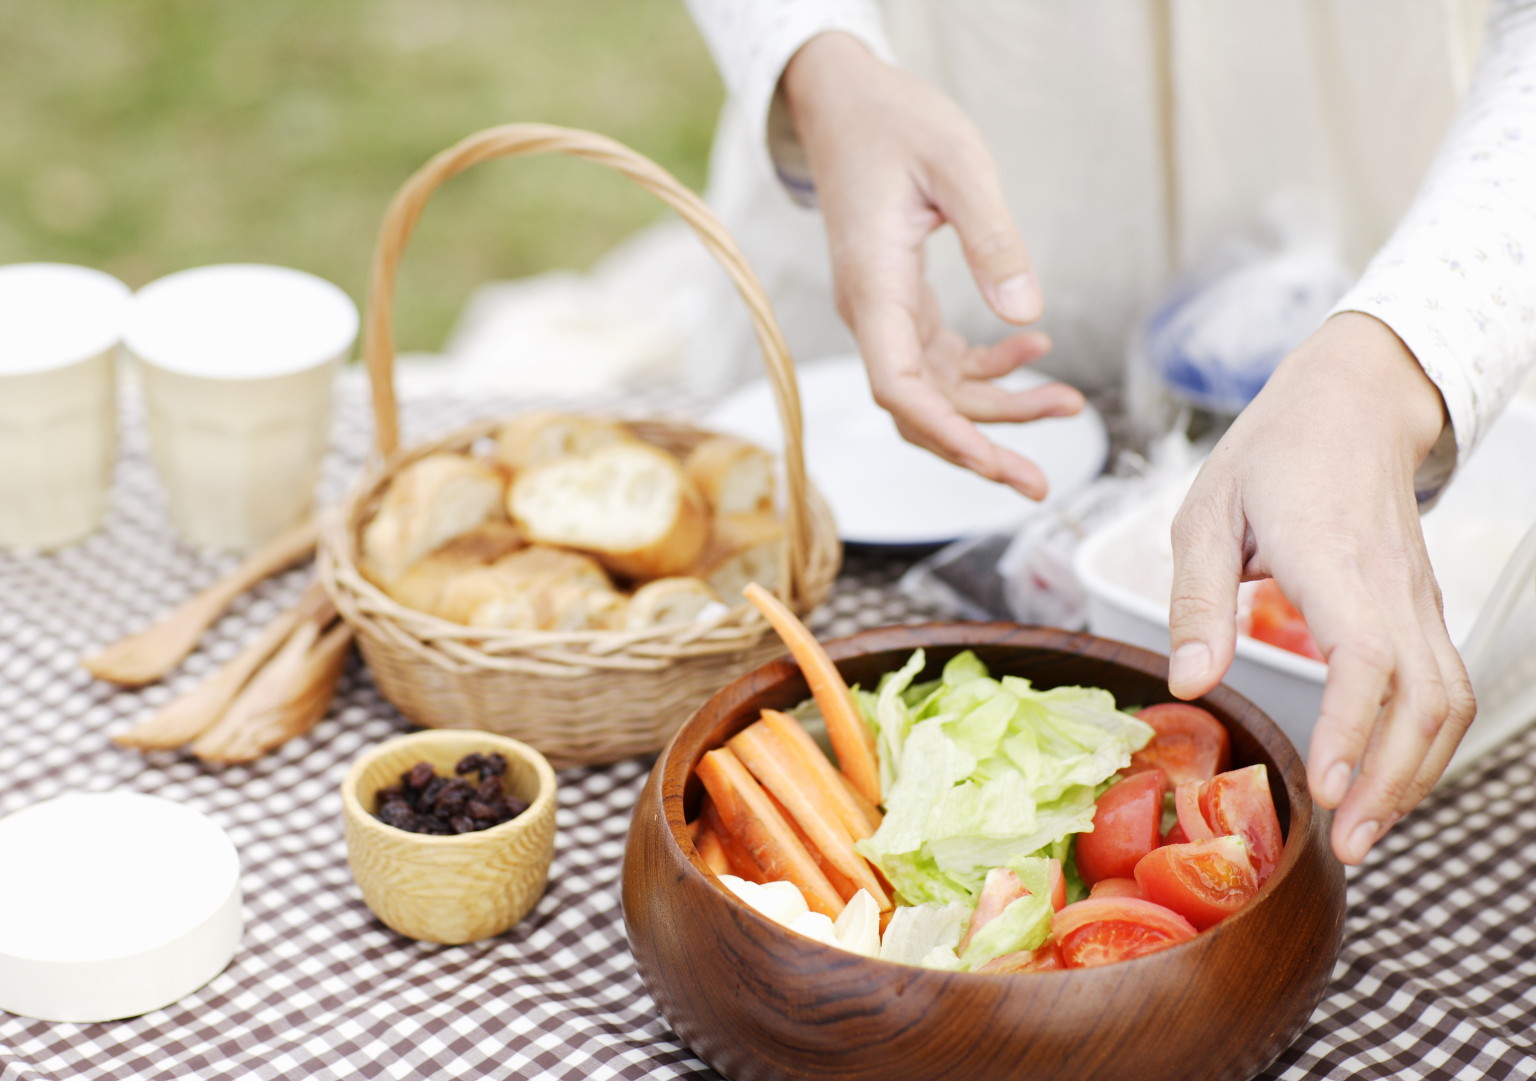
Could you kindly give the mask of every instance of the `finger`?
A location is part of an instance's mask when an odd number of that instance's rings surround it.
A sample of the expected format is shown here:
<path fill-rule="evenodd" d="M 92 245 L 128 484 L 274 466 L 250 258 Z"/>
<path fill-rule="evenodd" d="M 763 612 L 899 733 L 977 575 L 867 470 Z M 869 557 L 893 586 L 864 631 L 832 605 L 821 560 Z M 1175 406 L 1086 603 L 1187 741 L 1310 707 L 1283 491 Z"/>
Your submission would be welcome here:
<path fill-rule="evenodd" d="M 1045 418 L 1071 416 L 1080 413 L 1086 401 L 1080 391 L 1061 383 L 1054 383 L 1024 391 L 1013 391 L 994 383 L 968 381 L 947 389 L 947 396 L 958 413 L 971 420 L 982 423 L 1012 422 L 1021 423 Z"/>
<path fill-rule="evenodd" d="M 939 212 L 954 226 L 972 274 L 992 309 L 1003 319 L 1016 323 L 1031 323 L 1042 315 L 1043 301 L 1029 255 L 1005 201 L 994 163 L 984 150 L 954 154 L 933 174 L 933 198 Z"/>
<path fill-rule="evenodd" d="M 965 377 L 976 379 L 995 379 L 1008 374 L 1047 355 L 1051 347 L 1049 336 L 1037 331 L 1024 331 L 1005 338 L 987 347 L 972 347 L 964 350 L 959 360 L 958 370 Z"/>
<path fill-rule="evenodd" d="M 1400 639 L 1391 696 L 1368 743 L 1359 773 L 1333 818 L 1332 840 L 1334 851 L 1344 863 L 1359 863 L 1411 802 L 1411 788 L 1448 712 L 1448 697 L 1435 657 L 1415 624 L 1412 629 Z"/>
<path fill-rule="evenodd" d="M 893 414 L 903 438 L 985 478 L 1008 485 L 1031 499 L 1042 500 L 1049 491 L 1048 479 L 1035 463 L 988 440 L 971 421 L 960 415 L 940 392 L 922 378 L 898 378 L 876 391 L 877 400 Z"/>
<path fill-rule="evenodd" d="M 1318 715 L 1312 734 L 1308 759 L 1309 786 L 1317 803 L 1328 809 L 1339 808 L 1349 789 L 1353 773 L 1363 757 L 1371 733 L 1378 720 L 1396 663 L 1387 633 L 1371 621 L 1360 618 L 1339 619 L 1328 607 L 1319 612 L 1314 604 L 1311 613 L 1302 610 L 1329 665 Z M 1341 596 L 1343 608 L 1363 612 L 1365 601 L 1351 592 Z"/>
<path fill-rule="evenodd" d="M 1400 814 L 1407 813 L 1430 792 L 1443 774 L 1476 714 L 1476 702 L 1473 688 L 1463 661 L 1442 626 L 1439 633 L 1429 634 L 1431 648 L 1434 652 L 1445 684 L 1448 701 L 1447 715 L 1408 792 L 1409 804 L 1398 809 Z"/>
<path fill-rule="evenodd" d="M 1243 569 L 1243 519 L 1223 486 L 1198 480 L 1176 516 L 1171 533 L 1174 566 L 1170 605 L 1170 654 L 1169 689 L 1177 698 L 1192 699 L 1210 691 L 1228 670 L 1234 652 L 1237 591 Z"/>

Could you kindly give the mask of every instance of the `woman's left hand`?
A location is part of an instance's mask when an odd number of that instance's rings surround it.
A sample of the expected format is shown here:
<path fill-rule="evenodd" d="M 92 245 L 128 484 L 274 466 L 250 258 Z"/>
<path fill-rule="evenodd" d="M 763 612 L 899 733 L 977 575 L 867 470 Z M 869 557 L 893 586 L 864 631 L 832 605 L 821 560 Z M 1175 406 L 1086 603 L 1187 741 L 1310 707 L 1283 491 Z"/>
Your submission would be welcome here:
<path fill-rule="evenodd" d="M 1193 485 L 1174 523 L 1170 690 L 1181 698 L 1199 697 L 1220 682 L 1233 658 L 1238 582 L 1271 576 L 1304 617 L 1329 666 L 1308 760 L 1309 785 L 1318 804 L 1335 809 L 1332 848 L 1345 863 L 1359 863 L 1391 825 L 1430 792 L 1472 718 L 1476 707 L 1466 671 L 1446 631 L 1438 589 L 1424 548 L 1413 477 L 1446 423 L 1441 395 L 1401 340 L 1384 324 L 1364 314 L 1337 314 L 1285 361 L 1222 439 Z"/>

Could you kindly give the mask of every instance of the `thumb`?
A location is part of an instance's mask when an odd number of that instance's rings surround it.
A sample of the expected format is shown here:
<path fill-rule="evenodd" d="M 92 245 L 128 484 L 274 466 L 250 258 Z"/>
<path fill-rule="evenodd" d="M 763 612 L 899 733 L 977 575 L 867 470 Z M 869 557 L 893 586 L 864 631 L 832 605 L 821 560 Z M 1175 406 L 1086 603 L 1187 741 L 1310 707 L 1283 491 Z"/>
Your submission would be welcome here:
<path fill-rule="evenodd" d="M 1235 645 L 1235 621 L 1237 589 L 1243 572 L 1240 541 L 1193 491 L 1175 521 L 1172 532 L 1174 570 L 1170 604 L 1170 653 L 1169 690 L 1177 697 L 1190 700 L 1206 693 L 1218 684 L 1232 662 Z"/>
<path fill-rule="evenodd" d="M 955 229 L 973 276 L 991 308 L 1004 320 L 1018 324 L 1036 321 L 1042 313 L 1043 300 L 1029 254 L 1004 200 L 994 164 L 984 150 L 985 162 L 983 168 L 959 155 L 944 166 L 934 178 L 938 209 Z"/>

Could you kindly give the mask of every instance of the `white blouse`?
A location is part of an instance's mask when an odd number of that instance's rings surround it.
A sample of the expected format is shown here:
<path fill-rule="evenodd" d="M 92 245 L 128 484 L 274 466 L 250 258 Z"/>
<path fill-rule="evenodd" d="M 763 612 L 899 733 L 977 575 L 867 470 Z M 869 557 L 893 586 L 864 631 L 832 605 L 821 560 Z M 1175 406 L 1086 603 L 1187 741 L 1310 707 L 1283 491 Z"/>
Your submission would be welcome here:
<path fill-rule="evenodd" d="M 1419 479 L 1424 498 L 1437 491 L 1536 361 L 1536 0 L 1492 0 L 1478 57 L 1481 0 L 1086 0 L 1070 5 L 1044 0 L 687 0 L 731 91 L 712 166 L 710 199 L 763 278 L 799 358 L 852 350 L 832 307 L 825 247 L 815 218 L 796 208 L 814 201 L 809 172 L 776 95 L 779 77 L 796 50 L 817 33 L 840 29 L 940 86 L 971 114 L 995 154 L 1010 205 L 1043 283 L 1054 357 L 1038 366 L 1091 391 L 1123 377 L 1126 342 L 1168 283 L 1232 239 L 1259 228 L 1278 202 L 1303 207 L 1346 265 L 1366 269 L 1334 309 L 1365 311 L 1394 328 L 1443 394 L 1452 425 Z M 950 322 L 977 341 L 1005 330 L 977 296 L 955 245 L 941 238 L 930 255 L 930 272 Z M 741 367 L 751 364 L 748 331 L 729 304 L 721 304 L 710 335 L 712 364 L 718 367 L 722 341 Z"/>

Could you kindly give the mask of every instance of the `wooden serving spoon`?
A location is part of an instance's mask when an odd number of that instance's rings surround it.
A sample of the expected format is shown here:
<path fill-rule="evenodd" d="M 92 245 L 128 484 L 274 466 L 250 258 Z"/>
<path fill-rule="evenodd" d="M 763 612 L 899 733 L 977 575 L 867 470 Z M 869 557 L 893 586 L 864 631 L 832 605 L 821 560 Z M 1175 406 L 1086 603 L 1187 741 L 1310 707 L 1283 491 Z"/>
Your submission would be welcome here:
<path fill-rule="evenodd" d="M 266 626 L 252 642 L 208 679 L 172 701 L 152 716 L 112 739 L 120 746 L 142 750 L 175 749 L 198 737 L 221 718 L 254 674 L 303 621 L 314 616 L 328 601 L 323 588 L 314 582 L 306 590 L 297 603 Z"/>
<path fill-rule="evenodd" d="M 122 639 L 81 662 L 95 677 L 128 686 L 140 686 L 160 680 L 190 653 L 205 630 L 218 619 L 235 599 L 266 577 L 309 558 L 316 544 L 317 528 L 312 517 L 257 550 L 228 575 L 143 630 Z"/>
<path fill-rule="evenodd" d="M 217 724 L 193 742 L 192 751 L 206 761 L 229 764 L 251 761 L 286 741 L 307 732 L 326 714 L 354 637 L 351 627 L 343 621 L 320 634 L 332 611 L 303 622 L 269 663 L 255 676 Z"/>

